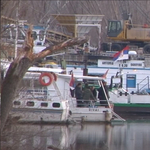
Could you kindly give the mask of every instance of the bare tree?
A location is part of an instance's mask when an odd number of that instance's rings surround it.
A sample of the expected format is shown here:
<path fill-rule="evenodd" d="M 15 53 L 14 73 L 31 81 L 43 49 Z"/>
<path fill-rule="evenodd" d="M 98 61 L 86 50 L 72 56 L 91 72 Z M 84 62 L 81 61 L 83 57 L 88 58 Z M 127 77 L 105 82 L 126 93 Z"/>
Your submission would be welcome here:
<path fill-rule="evenodd" d="M 12 106 L 12 102 L 14 98 L 18 87 L 20 82 L 27 71 L 29 67 L 33 65 L 33 63 L 40 59 L 45 57 L 46 56 L 54 53 L 55 52 L 61 51 L 65 48 L 70 46 L 82 44 L 86 42 L 87 42 L 88 39 L 86 38 L 80 38 L 70 39 L 64 42 L 54 46 L 45 48 L 45 49 L 37 54 L 33 53 L 33 40 L 31 36 L 32 31 L 31 28 L 30 28 L 27 33 L 25 42 L 24 43 L 22 51 L 18 57 L 11 63 L 9 68 L 7 72 L 4 80 L 2 85 L 1 98 L 1 106 L 2 104 L 1 113 L 1 130 L 3 130 L 4 126 L 10 111 Z"/>

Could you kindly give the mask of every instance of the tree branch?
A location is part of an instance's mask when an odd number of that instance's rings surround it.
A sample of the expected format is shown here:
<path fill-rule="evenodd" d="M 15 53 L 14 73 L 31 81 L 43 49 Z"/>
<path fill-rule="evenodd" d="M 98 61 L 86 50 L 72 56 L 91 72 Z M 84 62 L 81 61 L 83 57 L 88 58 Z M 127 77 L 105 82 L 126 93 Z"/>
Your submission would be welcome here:
<path fill-rule="evenodd" d="M 1 111 L 1 130 L 3 130 L 4 126 L 10 111 L 12 106 L 12 101 L 14 100 L 16 93 L 17 90 L 20 83 L 20 82 L 27 71 L 33 64 L 36 61 L 47 56 L 56 52 L 61 51 L 65 48 L 71 46 L 85 43 L 89 39 L 85 38 L 79 38 L 71 39 L 57 45 L 50 47 L 45 48 L 44 50 L 37 54 L 34 54 L 33 51 L 33 40 L 31 34 L 32 34 L 32 30 L 31 27 L 30 27 L 27 33 L 25 41 L 23 45 L 22 51 L 18 57 L 12 62 L 7 72 L 2 85 L 1 98 L 1 106 L 2 104 Z"/>
<path fill-rule="evenodd" d="M 53 47 L 48 47 L 44 49 L 39 53 L 38 54 L 34 54 L 34 61 L 36 61 L 47 56 L 48 55 L 50 55 L 56 52 L 59 52 L 63 50 L 67 47 L 70 47 L 74 45 L 77 45 L 85 43 L 88 41 L 88 37 L 83 38 L 83 37 L 79 38 L 70 39 L 64 42 L 57 45 L 51 46 Z"/>

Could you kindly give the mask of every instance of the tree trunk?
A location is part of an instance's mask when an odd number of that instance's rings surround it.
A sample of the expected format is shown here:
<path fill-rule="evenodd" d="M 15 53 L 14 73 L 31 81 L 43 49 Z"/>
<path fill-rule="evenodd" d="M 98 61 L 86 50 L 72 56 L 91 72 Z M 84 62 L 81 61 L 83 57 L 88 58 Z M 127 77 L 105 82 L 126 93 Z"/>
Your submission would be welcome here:
<path fill-rule="evenodd" d="M 65 48 L 70 46 L 82 44 L 87 42 L 89 40 L 86 38 L 79 38 L 71 39 L 59 44 L 52 47 L 48 47 L 44 49 L 44 50 L 37 54 L 34 54 L 33 51 L 33 40 L 31 37 L 32 30 L 30 29 L 29 28 L 26 38 L 25 43 L 22 50 L 21 54 L 12 62 L 7 72 L 2 85 L 1 98 L 1 132 L 3 129 L 10 111 L 12 106 L 12 102 L 14 99 L 20 82 L 27 71 L 32 65 L 34 62 L 46 56 L 54 53 L 55 52 L 61 51 Z"/>

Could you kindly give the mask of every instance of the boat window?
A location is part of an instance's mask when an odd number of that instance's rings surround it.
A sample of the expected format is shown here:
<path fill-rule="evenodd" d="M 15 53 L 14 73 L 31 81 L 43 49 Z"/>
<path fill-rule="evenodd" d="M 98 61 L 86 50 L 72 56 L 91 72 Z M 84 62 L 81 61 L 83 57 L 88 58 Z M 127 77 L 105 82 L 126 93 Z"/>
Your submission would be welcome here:
<path fill-rule="evenodd" d="M 60 107 L 60 103 L 53 103 L 52 106 L 55 107 L 59 108 Z"/>
<path fill-rule="evenodd" d="M 48 105 L 48 103 L 41 103 L 41 107 L 47 107 Z"/>
<path fill-rule="evenodd" d="M 44 37 L 44 32 L 45 31 L 41 30 L 39 32 L 39 40 L 42 41 L 43 41 Z"/>
<path fill-rule="evenodd" d="M 37 34 L 34 30 L 32 33 L 32 36 L 35 41 L 37 38 Z"/>
<path fill-rule="evenodd" d="M 30 101 L 28 101 L 26 105 L 29 106 L 34 106 L 34 102 Z"/>
<path fill-rule="evenodd" d="M 21 104 L 20 101 L 14 101 L 14 105 L 20 105 Z"/>

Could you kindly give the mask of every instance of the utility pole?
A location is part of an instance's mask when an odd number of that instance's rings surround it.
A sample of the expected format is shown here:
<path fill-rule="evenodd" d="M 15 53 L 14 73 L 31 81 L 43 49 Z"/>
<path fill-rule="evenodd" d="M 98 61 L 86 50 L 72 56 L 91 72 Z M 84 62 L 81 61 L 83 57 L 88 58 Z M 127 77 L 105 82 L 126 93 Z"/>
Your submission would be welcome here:
<path fill-rule="evenodd" d="M 16 11 L 16 29 L 15 42 L 15 59 L 17 56 L 17 47 L 18 41 L 17 43 L 18 39 L 18 33 L 19 19 L 19 7 L 20 1 L 18 1 Z"/>

